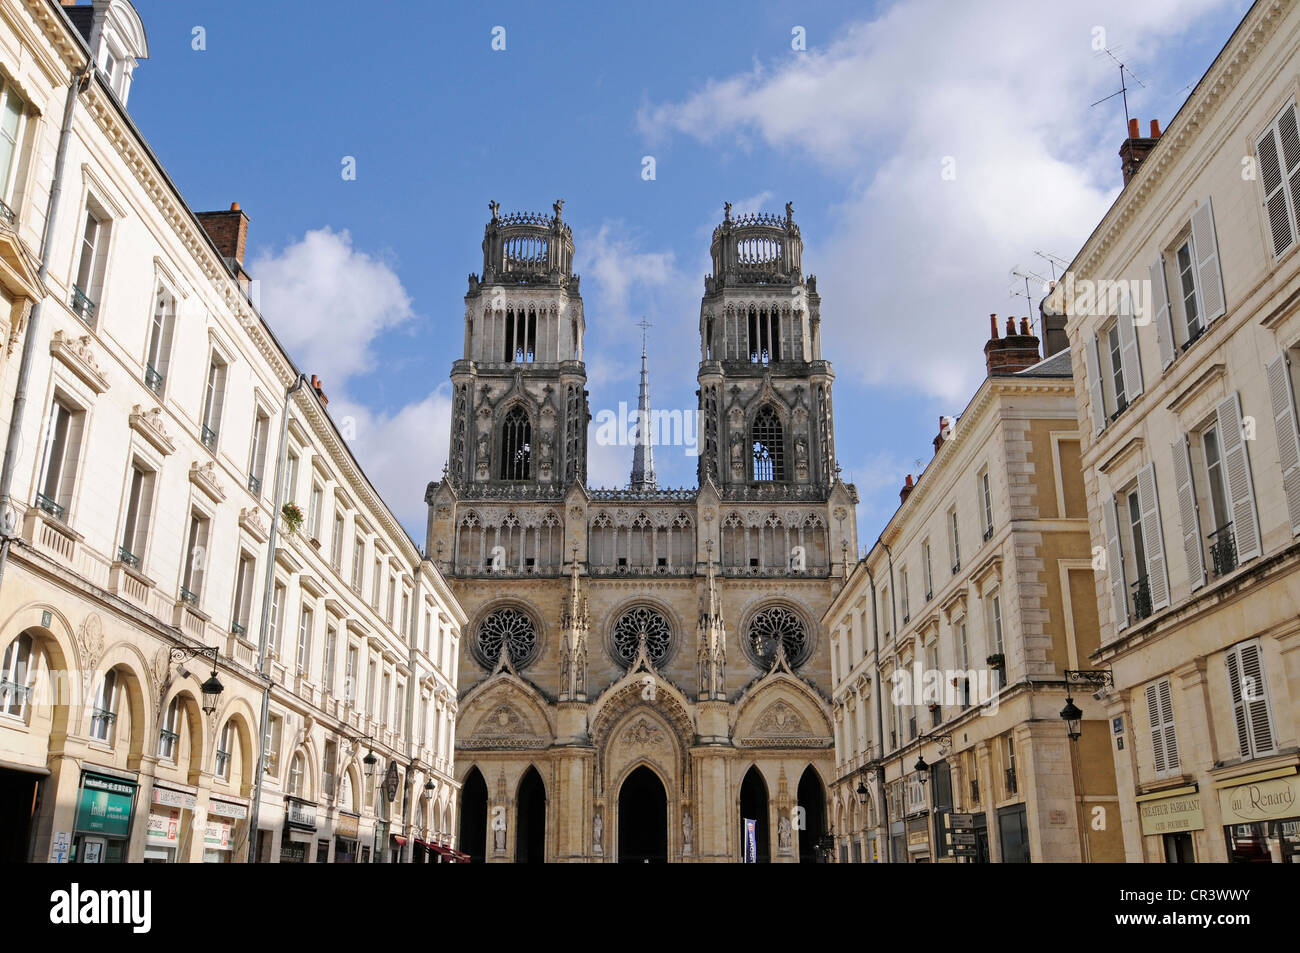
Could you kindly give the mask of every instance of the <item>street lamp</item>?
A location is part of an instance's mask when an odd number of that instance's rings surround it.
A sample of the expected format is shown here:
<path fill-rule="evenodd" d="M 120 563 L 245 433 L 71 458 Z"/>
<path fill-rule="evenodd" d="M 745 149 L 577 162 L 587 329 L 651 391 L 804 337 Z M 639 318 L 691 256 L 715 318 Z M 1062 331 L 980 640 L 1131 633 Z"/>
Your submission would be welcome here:
<path fill-rule="evenodd" d="M 1081 734 L 1081 723 L 1084 713 L 1075 705 L 1071 696 L 1067 695 L 1066 706 L 1061 710 L 1060 717 L 1066 722 L 1067 733 L 1072 742 L 1077 742 Z"/>
<path fill-rule="evenodd" d="M 367 778 L 373 777 L 378 760 L 374 753 L 372 748 L 363 759 L 364 773 Z"/>
<path fill-rule="evenodd" d="M 435 793 L 437 785 L 431 778 L 426 781 L 424 788 L 424 796 L 428 799 L 432 799 Z"/>
<path fill-rule="evenodd" d="M 920 783 L 925 785 L 928 781 L 929 766 L 922 756 L 924 755 L 919 755 L 917 761 L 914 766 L 914 770 L 918 773 Z"/>
<path fill-rule="evenodd" d="M 209 679 L 202 683 L 201 687 L 202 699 L 202 710 L 210 716 L 216 711 L 219 697 L 223 691 L 223 686 L 217 677 L 217 673 L 214 668 Z"/>
<path fill-rule="evenodd" d="M 864 805 L 866 804 L 869 796 L 869 791 L 863 780 L 860 780 L 855 792 L 859 804 Z"/>
<path fill-rule="evenodd" d="M 181 663 L 198 656 L 211 657 L 213 666 L 210 678 L 201 684 L 202 703 L 201 707 L 204 713 L 210 716 L 217 710 L 219 697 L 225 689 L 217 677 L 216 666 L 219 654 L 218 647 L 208 646 L 198 648 L 180 647 L 172 647 L 169 654 L 172 662 Z M 182 667 L 178 672 L 184 677 L 188 677 L 186 670 Z"/>

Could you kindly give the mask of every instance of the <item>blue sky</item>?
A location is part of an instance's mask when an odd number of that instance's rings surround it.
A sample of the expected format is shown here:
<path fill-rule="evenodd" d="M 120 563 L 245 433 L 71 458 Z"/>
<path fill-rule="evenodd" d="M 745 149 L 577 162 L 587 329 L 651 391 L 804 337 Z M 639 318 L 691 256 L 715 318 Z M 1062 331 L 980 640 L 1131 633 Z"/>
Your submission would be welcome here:
<path fill-rule="evenodd" d="M 862 494 L 859 535 L 869 544 L 893 511 L 903 477 L 928 461 L 939 414 L 959 412 L 981 379 L 989 312 L 1027 314 L 1026 300 L 1009 296 L 1012 266 L 1048 273 L 1036 250 L 1070 258 L 1118 192 L 1122 103 L 1089 104 L 1119 88 L 1117 71 L 1097 43 L 1115 50 L 1142 82 L 1128 92 L 1132 115 L 1168 123 L 1249 6 L 1244 0 L 1158 0 L 1059 4 L 942 2 L 562 5 L 315 2 L 311 4 L 137 0 L 152 54 L 137 70 L 129 109 L 193 209 L 221 209 L 238 200 L 251 219 L 248 265 L 261 286 L 264 313 L 304 371 L 323 376 L 336 419 L 353 418 L 358 459 L 417 541 L 423 543 L 423 487 L 440 473 L 447 446 L 447 375 L 461 348 L 466 274 L 482 270 L 480 244 L 491 198 L 508 210 L 547 210 L 558 196 L 574 232 L 587 320 L 587 357 L 593 414 L 636 399 L 640 317 L 648 318 L 652 397 L 656 408 L 695 408 L 698 310 L 711 233 L 723 203 L 775 212 L 791 200 L 805 239 L 804 268 L 820 278 L 825 356 L 834 362 L 839 461 Z M 631 465 L 630 447 L 595 447 L 591 483 L 621 486 Z M 656 449 L 660 485 L 694 485 L 695 461 L 679 446 Z M 491 49 L 496 26 L 505 27 L 505 51 Z M 348 156 L 356 158 L 356 180 L 340 175 Z M 791 49 L 795 27 L 803 27 L 806 50 Z M 655 157 L 655 179 L 641 177 L 646 155 Z M 204 50 L 194 50 L 194 27 L 203 27 Z"/>

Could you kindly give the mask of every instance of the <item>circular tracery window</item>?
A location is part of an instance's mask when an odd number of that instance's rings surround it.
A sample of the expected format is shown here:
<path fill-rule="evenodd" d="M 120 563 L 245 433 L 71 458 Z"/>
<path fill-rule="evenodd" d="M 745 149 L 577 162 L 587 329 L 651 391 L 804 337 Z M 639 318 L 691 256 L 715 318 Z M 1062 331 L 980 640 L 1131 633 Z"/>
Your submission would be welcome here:
<path fill-rule="evenodd" d="M 747 655 L 762 668 L 768 668 L 775 662 L 778 643 L 784 644 L 785 657 L 792 668 L 802 665 L 810 654 L 811 644 L 802 620 L 795 612 L 783 606 L 771 606 L 760 611 L 751 619 L 743 645 Z"/>
<path fill-rule="evenodd" d="M 637 606 L 628 610 L 621 615 L 615 624 L 612 635 L 612 647 L 615 658 L 624 666 L 629 666 L 635 661 L 641 639 L 644 635 L 648 659 L 657 667 L 669 656 L 672 646 L 672 633 L 671 626 L 661 613 L 647 606 Z"/>
<path fill-rule="evenodd" d="M 517 669 L 521 669 L 533 661 L 539 649 L 536 630 L 531 618 L 516 608 L 504 607 L 494 611 L 484 618 L 479 626 L 475 642 L 475 651 L 479 662 L 490 669 L 495 666 L 500 657 L 503 643 L 507 648 L 510 662 Z"/>

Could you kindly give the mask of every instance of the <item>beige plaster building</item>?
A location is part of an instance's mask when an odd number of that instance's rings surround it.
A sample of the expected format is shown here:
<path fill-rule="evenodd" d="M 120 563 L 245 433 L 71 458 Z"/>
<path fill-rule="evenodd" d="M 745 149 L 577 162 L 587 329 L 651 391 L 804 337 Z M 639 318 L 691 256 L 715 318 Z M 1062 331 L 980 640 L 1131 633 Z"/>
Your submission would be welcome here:
<path fill-rule="evenodd" d="M 133 72 L 148 51 L 143 24 L 127 0 L 63 6 L 43 0 L 0 1 L 0 188 L 0 276 L 5 302 L 0 371 L 0 415 L 13 426 L 6 453 L 5 556 L 0 584 L 0 859 L 68 862 L 245 860 L 251 844 L 262 861 L 436 859 L 454 844 L 457 787 L 453 765 L 459 632 L 466 619 L 433 563 L 425 560 L 366 478 L 328 412 L 319 381 L 285 394 L 301 377 L 255 308 L 243 263 L 248 220 L 240 209 L 193 215 L 125 111 Z M 277 477 L 305 520 L 293 533 L 284 519 L 264 604 Z M 258 645 L 264 611 L 269 701 L 264 721 Z M 277 467 L 277 444 L 288 404 L 286 463 Z M 210 705 L 202 691 L 214 672 L 223 689 Z M 42 249 L 52 193 L 62 194 Z"/>
<path fill-rule="evenodd" d="M 837 771 L 831 797 L 839 860 L 846 862 L 1067 862 L 1119 860 L 1121 851 L 1113 769 L 1107 756 L 1107 722 L 1094 707 L 1074 744 L 1060 715 L 1069 694 L 1065 673 L 1087 667 L 1098 634 L 1070 358 L 1060 326 L 1048 324 L 1044 360 L 1024 318 L 1018 330 L 1011 318 L 1002 338 L 994 316 L 986 354 L 988 376 L 959 417 L 942 419 L 933 459 L 915 483 L 908 475 L 899 507 L 822 617 L 831 642 Z"/>
<path fill-rule="evenodd" d="M 1085 707 L 1114 721 L 1111 745 L 1120 794 L 1125 856 L 1129 861 L 1292 861 L 1300 856 L 1300 620 L 1300 440 L 1295 426 L 1300 323 L 1300 150 L 1295 103 L 1300 87 L 1300 9 L 1290 3 L 1263 0 L 1254 4 L 1163 135 L 1140 138 L 1136 120 L 1123 149 L 1125 188 L 1078 254 L 1049 305 L 1066 313 L 1076 382 L 1092 544 L 1100 559 L 1096 582 L 1102 642 L 1091 663 L 1114 672 L 1114 693 Z"/>

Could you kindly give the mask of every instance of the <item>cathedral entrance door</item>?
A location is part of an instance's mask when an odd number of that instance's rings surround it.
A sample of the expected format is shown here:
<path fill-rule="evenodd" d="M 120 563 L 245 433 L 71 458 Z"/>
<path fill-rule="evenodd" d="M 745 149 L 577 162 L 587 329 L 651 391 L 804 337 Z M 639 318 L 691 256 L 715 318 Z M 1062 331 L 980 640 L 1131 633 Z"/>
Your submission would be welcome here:
<path fill-rule="evenodd" d="M 636 769 L 625 779 L 620 790 L 618 805 L 618 858 L 620 863 L 665 863 L 668 859 L 667 832 L 667 796 L 663 785 L 656 774 L 644 765 Z"/>

